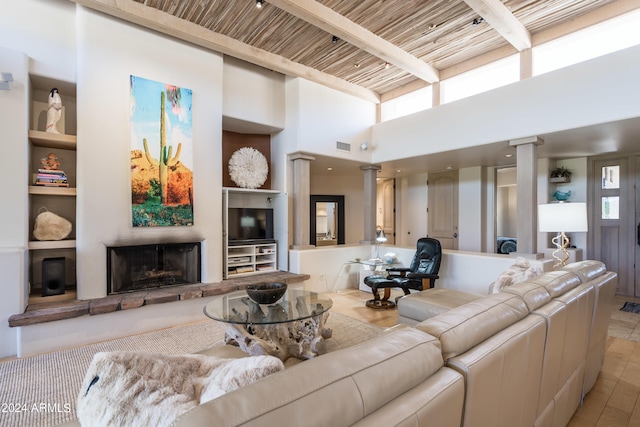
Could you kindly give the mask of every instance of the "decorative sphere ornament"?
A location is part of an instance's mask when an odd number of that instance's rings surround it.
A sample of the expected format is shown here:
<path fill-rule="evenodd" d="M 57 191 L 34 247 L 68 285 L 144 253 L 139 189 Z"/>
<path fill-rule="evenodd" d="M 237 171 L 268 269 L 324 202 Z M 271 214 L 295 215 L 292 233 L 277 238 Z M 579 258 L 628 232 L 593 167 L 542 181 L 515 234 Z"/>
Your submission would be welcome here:
<path fill-rule="evenodd" d="M 228 164 L 230 177 L 234 183 L 240 187 L 253 189 L 258 188 L 263 185 L 266 180 L 268 173 L 268 162 L 264 155 L 254 148 L 248 147 L 243 147 L 233 153 Z"/>

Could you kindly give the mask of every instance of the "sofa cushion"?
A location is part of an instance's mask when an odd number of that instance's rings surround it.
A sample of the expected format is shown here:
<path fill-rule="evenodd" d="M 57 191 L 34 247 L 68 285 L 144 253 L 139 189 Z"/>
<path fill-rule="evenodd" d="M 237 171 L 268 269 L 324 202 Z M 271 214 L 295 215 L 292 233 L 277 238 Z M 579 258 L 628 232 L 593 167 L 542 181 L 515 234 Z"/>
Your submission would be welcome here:
<path fill-rule="evenodd" d="M 539 286 L 544 287 L 551 297 L 552 298 L 558 297 L 575 288 L 581 284 L 581 282 L 577 275 L 576 275 L 571 272 L 559 270 L 546 273 L 543 275 L 528 280 L 529 283 Z"/>
<path fill-rule="evenodd" d="M 607 272 L 605 264 L 599 261 L 593 260 L 586 260 L 568 264 L 561 269 L 564 271 L 570 271 L 578 276 L 582 283 L 592 280 L 597 277 Z"/>
<path fill-rule="evenodd" d="M 202 403 L 244 386 L 274 372 L 284 369 L 282 362 L 277 358 L 270 356 L 260 356 L 235 359 L 224 359 L 201 355 L 170 355 L 136 352 L 103 352 L 95 354 L 84 378 L 77 402 L 77 416 L 82 425 L 145 425 L 162 426 L 169 425 L 180 414 Z"/>
<path fill-rule="evenodd" d="M 506 293 L 498 293 L 476 300 L 419 323 L 415 327 L 436 337 L 440 340 L 445 361 L 466 351 L 505 328 L 529 315 L 529 311 L 523 300 L 518 296 Z"/>
<path fill-rule="evenodd" d="M 509 293 L 520 296 L 526 304 L 530 311 L 534 310 L 548 303 L 552 300 L 550 293 L 545 287 L 537 283 L 529 281 L 519 283 L 504 290 L 505 293 Z"/>
<path fill-rule="evenodd" d="M 432 336 L 411 327 L 402 327 L 391 332 L 352 347 L 332 352 L 304 362 L 236 391 L 224 395 L 187 412 L 177 419 L 175 425 L 181 426 L 210 425 L 212 420 L 223 419 L 226 426 L 282 426 L 331 427 L 350 426 L 423 383 L 444 366 L 439 342 Z"/>
<path fill-rule="evenodd" d="M 523 257 L 517 257 L 514 264 L 501 273 L 497 280 L 490 285 L 489 293 L 496 293 L 500 292 L 509 286 L 519 283 L 542 274 L 543 270 L 539 262 L 533 262 Z"/>
<path fill-rule="evenodd" d="M 520 427 L 532 427 L 536 419 L 545 345 L 546 328 L 543 319 L 530 315 L 499 331 L 494 335 L 460 355 L 448 360 L 447 366 L 457 370 L 462 373 L 465 379 L 465 402 L 463 426 Z"/>
<path fill-rule="evenodd" d="M 481 296 L 451 289 L 439 288 L 431 288 L 418 292 L 412 293 L 399 299 L 397 303 L 399 319 L 398 322 L 407 323 L 413 325 L 447 311 L 453 308 L 458 307 L 474 300 L 481 298 Z"/>

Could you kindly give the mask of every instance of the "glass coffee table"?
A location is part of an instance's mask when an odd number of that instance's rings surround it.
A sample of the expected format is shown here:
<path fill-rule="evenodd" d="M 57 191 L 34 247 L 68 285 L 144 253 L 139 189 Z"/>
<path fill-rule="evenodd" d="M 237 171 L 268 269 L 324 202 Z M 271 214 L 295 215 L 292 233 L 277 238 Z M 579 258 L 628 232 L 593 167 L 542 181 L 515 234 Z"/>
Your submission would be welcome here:
<path fill-rule="evenodd" d="M 237 291 L 216 298 L 204 307 L 204 314 L 212 319 L 222 322 L 225 329 L 225 341 L 229 344 L 238 345 L 242 350 L 251 355 L 273 355 L 284 361 L 291 356 L 300 359 L 310 359 L 326 351 L 324 340 L 331 337 L 332 331 L 324 326 L 333 300 L 318 293 L 296 289 L 288 289 L 281 299 L 271 304 L 258 304 L 250 298 L 245 291 Z"/>

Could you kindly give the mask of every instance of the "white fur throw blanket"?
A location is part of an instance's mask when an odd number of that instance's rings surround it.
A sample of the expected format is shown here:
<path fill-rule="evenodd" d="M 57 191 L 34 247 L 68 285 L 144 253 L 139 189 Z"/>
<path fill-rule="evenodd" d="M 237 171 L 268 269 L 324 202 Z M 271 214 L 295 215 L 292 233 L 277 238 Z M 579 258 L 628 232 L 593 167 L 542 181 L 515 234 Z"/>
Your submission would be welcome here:
<path fill-rule="evenodd" d="M 271 356 L 258 356 L 235 359 L 223 359 L 211 356 L 197 355 L 167 355 L 151 353 L 121 352 L 104 352 L 95 354 L 84 378 L 77 402 L 77 414 L 82 426 L 168 426 L 181 414 L 198 405 L 248 384 L 270 374 L 284 369 L 284 365 L 278 358 Z"/>
<path fill-rule="evenodd" d="M 503 272 L 500 275 L 497 280 L 490 285 L 489 293 L 499 293 L 504 288 L 511 285 L 528 280 L 542 274 L 543 272 L 542 268 L 539 262 L 531 262 L 527 259 L 522 257 L 517 257 L 513 265 Z"/>

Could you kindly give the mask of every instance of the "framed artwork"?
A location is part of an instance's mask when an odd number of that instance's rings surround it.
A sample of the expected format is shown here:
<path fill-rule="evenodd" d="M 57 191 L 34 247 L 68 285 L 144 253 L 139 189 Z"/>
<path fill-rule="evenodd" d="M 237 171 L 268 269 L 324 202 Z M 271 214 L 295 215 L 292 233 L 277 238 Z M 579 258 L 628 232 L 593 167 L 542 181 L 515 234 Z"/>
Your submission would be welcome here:
<path fill-rule="evenodd" d="M 136 227 L 181 226 L 193 225 L 193 185 L 192 118 L 192 91 L 187 89 L 130 75 L 131 174 L 132 225 Z"/>

